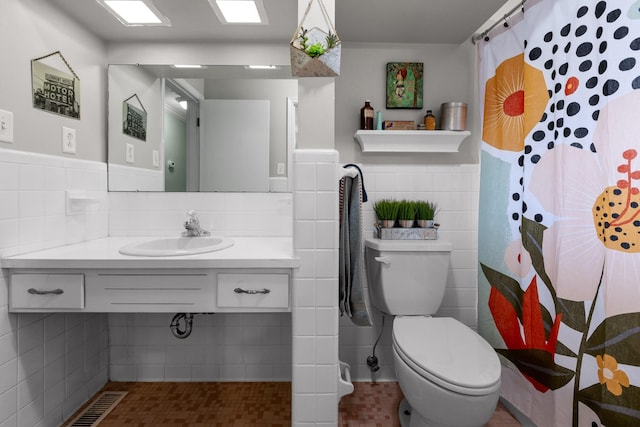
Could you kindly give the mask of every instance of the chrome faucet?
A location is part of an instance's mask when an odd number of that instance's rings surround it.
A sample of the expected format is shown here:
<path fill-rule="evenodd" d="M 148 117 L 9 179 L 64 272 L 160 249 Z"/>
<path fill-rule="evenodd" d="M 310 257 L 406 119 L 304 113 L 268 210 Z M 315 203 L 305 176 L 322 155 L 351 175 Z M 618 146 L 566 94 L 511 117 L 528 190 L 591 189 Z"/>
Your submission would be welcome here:
<path fill-rule="evenodd" d="M 188 217 L 184 224 L 186 231 L 182 233 L 183 236 L 190 237 L 196 237 L 209 236 L 210 232 L 205 230 L 200 227 L 200 223 L 196 213 L 193 209 L 188 212 Z"/>

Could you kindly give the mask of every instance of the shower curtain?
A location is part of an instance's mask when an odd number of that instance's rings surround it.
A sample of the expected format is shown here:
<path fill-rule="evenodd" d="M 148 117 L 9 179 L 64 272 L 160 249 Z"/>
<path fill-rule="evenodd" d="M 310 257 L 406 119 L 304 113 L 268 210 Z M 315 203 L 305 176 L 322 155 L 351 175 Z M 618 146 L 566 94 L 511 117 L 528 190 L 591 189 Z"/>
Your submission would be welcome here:
<path fill-rule="evenodd" d="M 494 347 L 503 361 L 502 396 L 539 426 L 640 426 L 640 156 L 640 7 L 640 1 L 528 0 L 524 11 L 508 19 L 508 28 L 502 28 L 478 44 L 480 103 L 483 123 L 479 220 L 479 331 Z"/>

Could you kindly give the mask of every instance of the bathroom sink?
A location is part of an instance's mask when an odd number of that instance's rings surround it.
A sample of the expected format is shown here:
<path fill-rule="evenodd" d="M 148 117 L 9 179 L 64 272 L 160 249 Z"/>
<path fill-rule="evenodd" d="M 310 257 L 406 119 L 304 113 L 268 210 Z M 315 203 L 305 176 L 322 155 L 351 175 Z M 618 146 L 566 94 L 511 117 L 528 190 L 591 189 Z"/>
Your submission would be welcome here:
<path fill-rule="evenodd" d="M 120 248 L 119 252 L 124 255 L 141 256 L 156 256 L 160 257 L 173 256 L 183 256 L 210 252 L 222 250 L 232 246 L 234 242 L 232 239 L 220 237 L 173 237 L 171 238 L 161 238 L 131 243 Z"/>

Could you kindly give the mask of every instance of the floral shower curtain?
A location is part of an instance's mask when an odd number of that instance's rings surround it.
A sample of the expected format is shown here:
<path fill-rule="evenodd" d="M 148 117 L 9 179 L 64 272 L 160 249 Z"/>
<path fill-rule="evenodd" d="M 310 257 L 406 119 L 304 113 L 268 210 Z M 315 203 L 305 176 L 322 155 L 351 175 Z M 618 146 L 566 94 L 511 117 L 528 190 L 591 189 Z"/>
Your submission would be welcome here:
<path fill-rule="evenodd" d="M 509 20 L 509 26 L 479 44 L 480 95 L 483 127 L 482 142 L 479 237 L 479 332 L 493 345 L 503 361 L 502 396 L 539 426 L 640 426 L 640 156 L 640 29 L 640 0 L 528 0 L 523 11 Z"/>

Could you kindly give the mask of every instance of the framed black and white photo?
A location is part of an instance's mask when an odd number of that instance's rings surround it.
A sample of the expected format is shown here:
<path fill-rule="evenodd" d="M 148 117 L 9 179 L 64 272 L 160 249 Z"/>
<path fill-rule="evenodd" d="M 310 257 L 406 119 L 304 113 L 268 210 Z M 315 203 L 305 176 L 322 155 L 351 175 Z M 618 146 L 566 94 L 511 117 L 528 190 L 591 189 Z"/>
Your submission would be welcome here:
<path fill-rule="evenodd" d="M 32 77 L 32 85 L 33 107 L 45 111 L 77 119 L 80 119 L 80 80 L 59 51 L 50 54 L 31 61 Z M 61 64 L 66 67 L 71 74 L 70 74 L 42 61 L 49 58 L 48 63 L 57 56 L 62 60 Z"/>
<path fill-rule="evenodd" d="M 123 133 L 130 136 L 146 142 L 147 126 L 147 113 L 138 96 L 135 94 L 123 101 Z"/>

